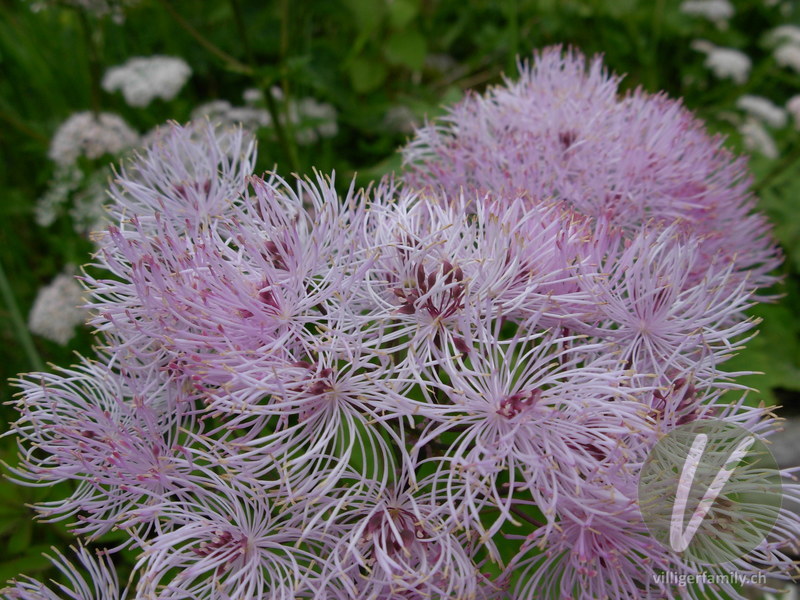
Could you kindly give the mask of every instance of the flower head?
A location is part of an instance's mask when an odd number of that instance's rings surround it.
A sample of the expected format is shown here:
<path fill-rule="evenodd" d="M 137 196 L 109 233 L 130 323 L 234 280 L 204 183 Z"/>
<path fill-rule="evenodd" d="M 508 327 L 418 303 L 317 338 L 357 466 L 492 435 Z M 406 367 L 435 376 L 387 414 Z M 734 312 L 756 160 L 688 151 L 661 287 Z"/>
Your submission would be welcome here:
<path fill-rule="evenodd" d="M 87 315 L 80 305 L 84 304 L 83 291 L 74 274 L 67 269 L 46 286 L 39 290 L 29 316 L 29 326 L 32 332 L 62 345 L 66 345 L 74 335 L 76 326 L 83 323 Z"/>
<path fill-rule="evenodd" d="M 409 186 L 444 190 L 449 197 L 457 197 L 462 190 L 469 195 L 492 193 L 511 198 L 522 195 L 538 202 L 554 197 L 569 204 L 578 214 L 604 220 L 634 236 L 642 226 L 655 227 L 678 223 L 686 234 L 707 238 L 708 262 L 716 253 L 728 255 L 731 247 L 743 248 L 735 259 L 736 271 L 750 271 L 751 281 L 763 286 L 774 280 L 766 274 L 776 265 L 775 251 L 762 216 L 753 213 L 754 201 L 748 190 L 749 180 L 744 161 L 723 149 L 721 138 L 708 136 L 700 122 L 677 101 L 639 89 L 619 96 L 619 77 L 607 73 L 599 56 L 587 61 L 580 52 L 553 47 L 536 54 L 531 64 L 522 64 L 519 79 L 489 90 L 484 96 L 471 95 L 451 109 L 447 116 L 419 130 L 415 139 L 404 150 Z"/>
<path fill-rule="evenodd" d="M 55 162 L 60 165 L 73 165 L 81 156 L 92 160 L 100 158 L 107 154 L 112 155 L 117 155 L 135 145 L 138 140 L 138 134 L 119 116 L 109 113 L 103 113 L 96 115 L 88 111 L 74 114 L 61 124 L 52 139 L 48 155 Z"/>
<path fill-rule="evenodd" d="M 156 55 L 148 57 L 138 57 L 128 60 L 125 64 L 111 68 L 105 74 L 102 81 L 102 88 L 108 92 L 121 91 L 128 105 L 135 107 L 146 107 L 153 99 L 158 98 L 168 101 L 175 97 L 191 75 L 191 68 L 180 58 Z"/>

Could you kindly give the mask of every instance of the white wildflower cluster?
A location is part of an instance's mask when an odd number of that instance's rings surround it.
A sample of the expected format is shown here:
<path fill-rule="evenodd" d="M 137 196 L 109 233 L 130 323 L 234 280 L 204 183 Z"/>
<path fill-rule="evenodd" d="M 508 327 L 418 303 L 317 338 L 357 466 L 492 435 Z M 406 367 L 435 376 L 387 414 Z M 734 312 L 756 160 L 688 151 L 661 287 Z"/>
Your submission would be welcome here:
<path fill-rule="evenodd" d="M 194 122 L 207 120 L 226 128 L 242 127 L 246 131 L 253 133 L 259 128 L 271 126 L 272 120 L 267 110 L 253 106 L 235 106 L 225 100 L 215 100 L 196 107 L 191 114 L 191 118 Z"/>
<path fill-rule="evenodd" d="M 800 94 L 798 94 L 789 99 L 786 105 L 787 111 L 791 114 L 795 124 L 796 129 L 800 130 Z"/>
<path fill-rule="evenodd" d="M 290 120 L 295 128 L 295 133 L 298 143 L 305 145 L 315 143 L 318 139 L 334 137 L 338 132 L 337 117 L 338 113 L 331 104 L 320 102 L 313 98 L 307 97 L 295 102 L 290 102 L 288 111 Z"/>
<path fill-rule="evenodd" d="M 116 22 L 121 23 L 124 19 L 124 10 L 138 4 L 139 0 L 37 0 L 31 3 L 31 10 L 38 11 L 54 6 L 67 6 L 77 8 L 83 10 L 92 15 L 98 17 L 104 17 L 109 16 Z"/>
<path fill-rule="evenodd" d="M 240 127 L 253 134 L 258 128 L 269 128 L 273 126 L 273 120 L 264 106 L 264 97 L 262 91 L 255 89 L 247 89 L 243 95 L 245 106 L 235 106 L 224 100 L 216 100 L 197 107 L 192 113 L 192 120 L 207 120 L 224 127 Z M 285 115 L 281 114 L 281 122 L 284 126 L 290 124 L 297 143 L 301 145 L 309 145 L 322 138 L 334 137 L 338 132 L 337 118 L 338 114 L 335 108 L 330 104 L 321 102 L 311 97 L 306 97 L 298 100 L 290 100 L 286 106 Z M 275 87 L 269 90 L 276 101 L 283 102 L 283 94 L 279 88 Z"/>
<path fill-rule="evenodd" d="M 705 65 L 718 79 L 730 79 L 741 85 L 747 81 L 752 65 L 751 59 L 741 51 L 731 48 L 718 47 L 705 40 L 694 40 L 691 45 L 692 49 L 706 54 Z"/>
<path fill-rule="evenodd" d="M 758 152 L 769 158 L 776 158 L 779 154 L 777 146 L 767 127 L 775 129 L 780 129 L 786 126 L 788 120 L 787 109 L 781 108 L 765 97 L 752 95 L 743 95 L 736 102 L 737 108 L 744 112 L 744 120 L 739 123 L 739 129 L 748 150 Z"/>
<path fill-rule="evenodd" d="M 762 123 L 755 118 L 751 117 L 747 117 L 739 128 L 741 134 L 746 148 L 750 151 L 758 152 L 771 159 L 777 158 L 778 154 L 778 149 L 774 140 Z"/>
<path fill-rule="evenodd" d="M 85 111 L 71 115 L 57 130 L 52 140 L 48 155 L 57 165 L 72 165 L 82 156 L 92 159 L 97 159 L 106 154 L 116 155 L 136 144 L 139 139 L 138 135 L 120 116 L 109 113 L 102 113 L 96 115 L 89 111 Z"/>
<path fill-rule="evenodd" d="M 773 56 L 778 64 L 782 67 L 788 67 L 800 73 L 800 27 L 786 24 L 775 28 L 768 35 L 768 41 L 775 47 Z"/>
<path fill-rule="evenodd" d="M 681 3 L 680 8 L 681 12 L 691 15 L 703 17 L 715 23 L 720 27 L 727 27 L 727 22 L 734 14 L 734 6 L 727 0 L 687 0 Z"/>
<path fill-rule="evenodd" d="M 84 235 L 96 230 L 101 224 L 106 185 L 111 172 L 106 164 L 86 171 L 77 163 L 80 156 L 93 160 L 109 155 L 116 157 L 140 143 L 140 136 L 119 116 L 108 113 L 95 114 L 89 111 L 73 114 L 59 127 L 53 137 L 48 155 L 56 164 L 55 171 L 46 192 L 37 200 L 34 213 L 38 226 L 49 227 L 62 215 L 69 213 L 75 233 Z"/>
<path fill-rule="evenodd" d="M 781 128 L 785 126 L 787 122 L 787 115 L 784 109 L 776 105 L 769 99 L 761 96 L 749 95 L 743 95 L 737 100 L 736 107 L 753 117 L 774 128 Z"/>
<path fill-rule="evenodd" d="M 57 165 L 47 190 L 36 202 L 34 213 L 36 222 L 39 226 L 46 227 L 50 226 L 58 217 L 64 204 L 68 201 L 70 195 L 78 189 L 83 179 L 83 172 L 73 164 L 68 165 Z"/>
<path fill-rule="evenodd" d="M 108 183 L 112 175 L 110 167 L 106 167 L 98 171 L 93 172 L 87 179 L 81 189 L 74 193 L 72 205 L 69 209 L 69 213 L 74 230 L 78 233 L 91 237 L 91 233 L 106 229 L 106 211 L 105 206 L 108 200 Z"/>
<path fill-rule="evenodd" d="M 402 105 L 396 105 L 388 109 L 383 119 L 383 124 L 386 129 L 390 131 L 407 134 L 413 133 L 421 124 L 413 112 L 408 106 Z"/>
<path fill-rule="evenodd" d="M 773 159 L 778 156 L 779 150 L 770 130 L 786 128 L 790 113 L 800 129 L 800 100 L 790 100 L 785 109 L 767 97 L 744 93 L 736 102 L 736 108 L 742 112 L 730 114 L 727 118 L 737 126 L 747 149 Z M 690 44 L 693 49 L 706 55 L 704 63 L 718 79 L 729 79 L 742 86 L 747 82 L 752 66 L 752 60 L 738 49 L 719 47 L 707 40 L 697 39 Z M 782 25 L 771 30 L 765 37 L 767 44 L 775 49 L 774 58 L 780 65 L 795 68 L 800 72 L 800 27 L 789 25 Z M 699 14 L 701 4 L 712 4 L 709 2 L 683 2 L 682 10 Z M 722 14 L 721 4 L 718 15 Z"/>
<path fill-rule="evenodd" d="M 84 310 L 79 306 L 84 303 L 83 296 L 83 290 L 74 277 L 74 268 L 70 267 L 60 274 L 49 284 L 40 289 L 30 313 L 28 324 L 31 331 L 35 334 L 65 346 L 74 335 L 76 326 L 84 322 Z"/>
<path fill-rule="evenodd" d="M 166 101 L 173 99 L 181 90 L 193 72 L 188 64 L 180 58 L 165 56 L 155 55 L 148 57 L 134 57 L 122 65 L 111 68 L 106 73 L 102 82 L 102 88 L 109 92 L 121 91 L 128 105 L 135 107 L 146 107 L 156 98 L 160 98 Z"/>

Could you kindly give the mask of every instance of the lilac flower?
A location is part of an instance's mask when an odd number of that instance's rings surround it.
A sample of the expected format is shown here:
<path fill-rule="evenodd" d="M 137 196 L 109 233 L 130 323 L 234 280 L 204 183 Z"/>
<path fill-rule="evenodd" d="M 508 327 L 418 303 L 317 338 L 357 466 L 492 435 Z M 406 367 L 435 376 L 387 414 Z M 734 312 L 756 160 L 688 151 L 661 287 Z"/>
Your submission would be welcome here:
<path fill-rule="evenodd" d="M 189 487 L 183 449 L 178 440 L 178 426 L 188 423 L 180 394 L 170 382 L 153 378 L 143 380 L 110 370 L 107 364 L 85 360 L 81 364 L 56 374 L 34 373 L 16 382 L 21 390 L 16 406 L 21 416 L 11 429 L 19 437 L 21 450 L 20 464 L 10 470 L 16 480 L 27 485 L 47 486 L 60 481 L 73 481 L 78 484 L 71 496 L 64 499 L 37 504 L 36 508 L 44 520 L 57 521 L 69 518 L 78 519 L 71 527 L 76 534 L 97 537 L 113 528 L 124 513 L 165 494 L 180 494 L 183 487 Z"/>
<path fill-rule="evenodd" d="M 446 526 L 439 506 L 429 504 L 413 492 L 420 489 L 410 478 L 408 471 L 404 469 L 386 490 L 362 480 L 354 485 L 359 491 L 341 490 L 348 500 L 326 525 L 341 535 L 325 567 L 324 575 L 327 585 L 321 598 L 358 598 L 369 599 L 398 598 L 419 599 L 435 597 L 450 598 L 475 598 L 481 586 L 491 588 L 492 584 L 481 574 L 472 554 L 478 548 L 462 535 L 457 535 Z"/>
<path fill-rule="evenodd" d="M 246 178 L 254 170 L 256 155 L 254 141 L 240 130 L 218 131 L 210 124 L 200 127 L 181 127 L 170 123 L 130 166 L 121 168 L 120 173 L 111 186 L 112 216 L 121 223 L 136 216 L 143 225 L 151 224 L 158 213 L 165 213 L 182 225 L 185 219 L 194 226 L 224 216 L 245 188 Z"/>
<path fill-rule="evenodd" d="M 366 223 L 370 239 L 375 239 L 375 261 L 367 273 L 367 297 L 363 303 L 370 309 L 369 316 L 381 323 L 392 322 L 378 337 L 385 350 L 389 345 L 396 352 L 407 350 L 410 367 L 428 362 L 449 345 L 465 350 L 463 337 L 454 333 L 465 316 L 477 310 L 486 316 L 501 315 L 516 321 L 532 314 L 542 315 L 541 326 L 551 326 L 586 313 L 591 300 L 578 286 L 577 268 L 582 260 L 580 249 L 587 231 L 562 205 L 530 206 L 522 198 L 506 204 L 487 196 L 475 202 L 473 219 L 463 217 L 469 204 L 463 197 L 450 198 L 401 192 L 395 202 L 393 188 L 390 193 L 377 194 L 387 204 L 373 204 Z"/>
<path fill-rule="evenodd" d="M 8 586 L 0 590 L 0 595 L 5 600 L 122 600 L 127 597 L 127 590 L 121 590 L 114 565 L 108 553 L 104 551 L 98 551 L 95 557 L 86 547 L 80 546 L 73 549 L 78 558 L 80 569 L 65 558 L 61 553 L 54 549 L 56 557 L 48 557 L 54 565 L 68 581 L 69 585 L 57 583 L 50 587 L 32 578 L 26 577 L 22 580 L 11 581 Z"/>
<path fill-rule="evenodd" d="M 519 80 L 492 89 L 484 96 L 471 95 L 451 109 L 446 117 L 419 130 L 416 138 L 404 149 L 408 186 L 442 189 L 450 196 L 457 196 L 462 188 L 470 195 L 494 192 L 512 196 L 523 194 L 540 201 L 554 196 L 571 204 L 579 214 L 603 218 L 635 235 L 641 225 L 680 223 L 681 228 L 704 239 L 706 261 L 719 253 L 729 257 L 732 246 L 740 249 L 734 259 L 736 272 L 749 270 L 751 282 L 758 287 L 775 281 L 766 274 L 777 264 L 776 253 L 763 216 L 753 213 L 754 200 L 748 191 L 749 180 L 744 159 L 735 157 L 722 147 L 722 140 L 706 134 L 700 122 L 678 102 L 640 90 L 618 96 L 619 77 L 607 73 L 599 56 L 588 62 L 580 52 L 553 47 L 536 54 L 532 64 L 521 64 Z"/>
<path fill-rule="evenodd" d="M 83 276 L 93 323 L 103 337 L 98 359 L 53 374 L 37 373 L 20 378 L 19 419 L 10 429 L 20 439 L 20 461 L 13 478 L 27 486 L 76 481 L 75 493 L 36 508 L 46 520 L 74 519 L 75 534 L 92 540 L 117 527 L 137 559 L 131 581 L 141 598 L 202 600 L 399 598 L 529 599 L 541 597 L 699 597 L 710 589 L 685 590 L 654 579 L 659 572 L 697 573 L 701 567 L 660 545 L 647 532 L 637 501 L 638 474 L 654 442 L 679 424 L 718 417 L 767 435 L 775 426 L 767 411 L 722 401 L 723 391 L 742 388 L 719 365 L 746 340 L 754 323 L 743 316 L 776 261 L 763 219 L 751 211 L 743 169 L 676 103 L 639 92 L 617 98 L 617 80 L 576 54 L 549 50 L 524 69 L 521 82 L 466 101 L 451 114 L 452 126 L 429 126 L 407 152 L 418 161 L 403 183 L 388 178 L 371 188 L 337 194 L 333 179 L 319 174 L 290 183 L 275 175 L 251 176 L 255 147 L 240 131 L 173 126 L 123 170 L 111 188 L 113 224 L 101 238 L 96 265 L 110 274 Z M 800 531 L 800 521 L 786 508 L 765 543 L 729 568 L 745 574 L 768 568 L 788 573 L 787 543 Z M 12 584 L 7 595 L 50 600 L 52 594 L 34 581 Z M 85 567 L 102 583 L 107 561 Z M 788 501 L 800 500 L 800 485 L 786 483 Z M 746 248 L 740 255 L 728 251 L 731 238 Z M 84 584 L 64 566 L 77 590 Z"/>
<path fill-rule="evenodd" d="M 327 321 L 316 347 L 307 355 L 295 356 L 295 360 L 278 366 L 271 381 L 237 378 L 237 385 L 251 397 L 254 390 L 261 390 L 267 399 L 256 404 L 240 400 L 240 395 L 218 396 L 212 407 L 229 415 L 224 427 L 228 430 L 241 428 L 240 419 L 248 424 L 235 437 L 225 443 L 226 462 L 257 482 L 263 481 L 264 474 L 280 469 L 281 479 L 291 495 L 307 495 L 309 483 L 324 479 L 328 486 L 335 484 L 348 464 L 358 461 L 361 472 L 375 483 L 385 482 L 397 461 L 393 447 L 405 447 L 401 436 L 388 425 L 389 421 L 403 414 L 401 387 L 395 380 L 395 369 L 385 358 L 369 352 L 363 338 L 338 332 L 336 322 Z M 322 493 L 317 486 L 314 493 Z"/>
<path fill-rule="evenodd" d="M 521 573 L 515 593 L 515 598 L 528 599 L 543 597 L 584 598 L 659 598 L 670 591 L 655 584 L 654 573 L 673 566 L 665 549 L 649 535 L 635 504 L 635 496 L 627 496 L 615 487 L 613 497 L 596 486 L 589 486 L 589 494 L 584 493 L 579 502 L 570 502 L 570 517 L 563 518 L 558 527 L 548 531 L 539 529 L 530 534 L 510 568 Z"/>
<path fill-rule="evenodd" d="M 207 473 L 210 478 L 208 490 L 195 498 L 178 501 L 167 500 L 155 508 L 163 522 L 170 522 L 171 530 L 152 539 L 138 540 L 144 551 L 136 567 L 141 570 L 137 592 L 140 597 L 246 600 L 256 598 L 292 599 L 315 585 L 317 557 L 327 555 L 329 541 L 318 535 L 303 533 L 293 512 L 276 512 L 268 492 L 232 485 Z M 146 519 L 149 508 L 144 510 Z"/>
<path fill-rule="evenodd" d="M 661 231 L 644 231 L 627 244 L 619 244 L 616 250 L 607 248 L 595 265 L 586 271 L 589 276 L 582 282 L 598 306 L 599 320 L 587 330 L 601 339 L 611 342 L 621 350 L 621 358 L 626 361 L 639 373 L 653 373 L 661 375 L 672 370 L 712 368 L 728 357 L 755 323 L 744 317 L 744 311 L 753 304 L 751 283 L 748 278 L 735 278 L 732 265 L 712 259 L 708 263 L 703 254 L 702 244 L 696 240 L 682 242 L 674 226 Z"/>
<path fill-rule="evenodd" d="M 230 385 L 233 374 L 256 370 L 267 378 L 287 348 L 308 346 L 314 335 L 308 330 L 326 314 L 349 309 L 348 301 L 368 257 L 357 247 L 354 237 L 363 208 L 356 208 L 357 195 L 352 191 L 344 207 L 340 207 L 332 182 L 325 182 L 320 175 L 316 185 L 302 180 L 296 193 L 282 179 L 251 179 L 254 194 L 240 196 L 242 206 L 232 207 L 230 214 L 186 235 L 184 221 L 160 216 L 153 218 L 134 216 L 126 226 L 110 228 L 99 262 L 119 279 L 87 279 L 100 329 L 113 330 L 126 351 L 138 354 L 141 359 L 181 373 L 199 387 Z"/>
<path fill-rule="evenodd" d="M 501 320 L 485 324 L 479 321 L 473 324 L 474 338 L 470 339 L 470 351 L 441 362 L 430 381 L 441 392 L 416 408 L 428 421 L 417 445 L 422 446 L 452 430 L 456 435 L 442 456 L 428 460 L 436 465 L 440 488 L 433 493 L 449 506 L 450 516 L 458 525 L 483 532 L 486 544 L 506 520 L 515 521 L 511 511 L 515 493 L 522 490 L 529 493 L 552 527 L 564 497 L 585 486 L 588 474 L 613 468 L 629 459 L 623 449 L 638 435 L 648 433 L 647 412 L 633 394 L 637 393 L 615 355 L 605 353 L 603 344 L 581 344 L 581 336 L 563 336 L 553 330 L 535 334 L 537 324 L 528 322 L 509 340 L 501 339 Z M 485 531 L 479 515 L 488 504 L 501 510 L 498 517 Z M 501 474 L 509 477 L 505 486 L 500 486 Z"/>

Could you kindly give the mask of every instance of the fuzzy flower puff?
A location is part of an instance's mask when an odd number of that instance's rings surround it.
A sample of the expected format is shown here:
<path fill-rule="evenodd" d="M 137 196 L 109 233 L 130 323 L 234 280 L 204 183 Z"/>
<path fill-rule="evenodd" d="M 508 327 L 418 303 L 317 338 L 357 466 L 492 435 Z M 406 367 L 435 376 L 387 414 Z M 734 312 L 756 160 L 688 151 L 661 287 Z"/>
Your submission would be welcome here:
<path fill-rule="evenodd" d="M 314 335 L 305 328 L 327 314 L 346 306 L 351 282 L 358 280 L 360 264 L 346 228 L 341 226 L 338 205 L 328 200 L 314 218 L 304 212 L 301 199 L 282 184 L 253 179 L 256 201 L 230 221 L 213 222 L 193 237 L 186 237 L 173 221 L 157 216 L 151 227 L 135 217 L 126 229 L 110 229 L 104 259 L 105 266 L 129 281 L 122 283 L 105 280 L 97 285 L 103 292 L 95 306 L 105 320 L 120 328 L 143 332 L 150 340 L 158 340 L 171 357 L 182 364 L 182 369 L 209 384 L 225 385 L 238 370 L 256 368 L 256 360 L 269 367 L 272 355 L 283 353 L 286 344 L 312 344 Z M 320 202 L 333 190 L 325 183 L 319 193 L 306 186 L 306 192 Z"/>
<path fill-rule="evenodd" d="M 487 318 L 500 315 L 519 323 L 534 314 L 541 315 L 541 327 L 561 326 L 571 320 L 582 320 L 591 309 L 591 298 L 579 289 L 577 274 L 585 238 L 590 234 L 584 222 L 561 203 L 530 207 L 522 198 L 509 203 L 488 197 L 469 203 L 464 196 L 447 200 L 425 193 L 418 194 L 399 189 L 387 192 L 379 188 L 365 221 L 366 239 L 373 240 L 375 259 L 366 274 L 365 296 L 359 301 L 368 311 L 367 319 L 380 324 L 392 324 L 374 335 L 384 351 L 407 352 L 403 364 L 413 369 L 438 362 L 450 346 L 466 353 L 466 342 L 458 329 L 465 316 L 478 312 Z M 463 218 L 471 204 L 472 218 Z"/>
<path fill-rule="evenodd" d="M 23 580 L 11 581 L 10 585 L 0 590 L 0 596 L 5 600 L 120 600 L 128 597 L 128 590 L 121 589 L 113 563 L 109 554 L 104 551 L 93 556 L 91 551 L 82 546 L 73 549 L 78 559 L 78 566 L 56 550 L 54 557 L 47 556 L 55 568 L 66 578 L 70 585 L 58 583 L 49 588 L 40 582 L 26 576 Z"/>
<path fill-rule="evenodd" d="M 113 372 L 104 363 L 85 361 L 82 365 L 54 374 L 32 374 L 16 383 L 22 389 L 18 406 L 22 417 L 13 425 L 21 444 L 39 450 L 22 452 L 20 465 L 10 470 L 15 481 L 30 485 L 50 485 L 64 481 L 74 481 L 78 485 L 69 497 L 39 505 L 38 510 L 43 521 L 55 521 L 76 517 L 77 522 L 70 527 L 75 533 L 95 538 L 115 527 L 126 512 L 166 493 L 180 494 L 180 489 L 192 487 L 188 473 L 192 468 L 177 437 L 180 425 L 190 426 L 179 392 L 172 384 L 152 375 L 149 381 Z"/>
<path fill-rule="evenodd" d="M 97 364 L 25 379 L 15 431 L 23 440 L 20 478 L 39 485 L 65 479 L 81 481 L 78 494 L 55 505 L 55 519 L 76 515 L 87 536 L 122 526 L 139 554 L 135 575 L 141 595 L 174 598 L 344 598 L 356 595 L 420 599 L 438 595 L 485 599 L 515 585 L 515 599 L 537 598 L 540 586 L 560 595 L 626 597 L 679 595 L 651 584 L 652 569 L 695 570 L 645 536 L 635 505 L 636 472 L 657 436 L 684 421 L 717 415 L 760 432 L 765 417 L 738 405 L 719 409 L 719 362 L 749 327 L 741 313 L 774 257 L 765 248 L 765 223 L 757 216 L 739 222 L 741 239 L 757 240 L 741 260 L 720 254 L 727 231 L 714 228 L 750 211 L 743 195 L 723 220 L 697 198 L 709 199 L 710 189 L 649 179 L 664 187 L 646 212 L 630 202 L 648 178 L 602 207 L 584 194 L 594 183 L 560 175 L 559 166 L 535 166 L 548 181 L 559 181 L 554 202 L 521 185 L 503 185 L 510 172 L 469 169 L 470 176 L 499 184 L 494 190 L 444 193 L 432 185 L 417 195 L 389 182 L 340 198 L 323 176 L 290 185 L 276 176 L 248 178 L 250 147 L 211 129 L 205 137 L 174 128 L 115 184 L 113 213 L 119 221 L 103 238 L 98 263 L 114 275 L 104 279 L 84 277 L 106 347 Z M 675 104 L 637 94 L 622 100 L 597 63 L 586 77 L 582 61 L 554 59 L 551 51 L 537 76 L 553 84 L 565 78 L 585 101 L 613 107 L 643 104 L 648 118 L 674 118 L 694 132 L 684 140 L 692 148 L 705 139 Z M 778 550 L 800 527 L 786 515 L 754 561 L 786 572 L 790 560 Z M 500 559 L 496 536 L 521 530 L 517 554 L 494 583 L 480 571 L 488 559 Z M 556 120 L 556 143 L 562 155 L 590 143 Z M 738 190 L 744 178 L 724 154 L 714 182 Z M 630 315 L 660 326 L 645 342 Z M 680 344 L 680 333 L 699 330 L 703 338 Z M 664 123 L 646 129 L 655 141 L 669 126 Z M 659 380 L 649 367 L 670 356 Z M 616 256 L 629 268 L 614 270 Z"/>
<path fill-rule="evenodd" d="M 76 326 L 84 322 L 86 315 L 80 307 L 83 303 L 83 290 L 69 267 L 51 282 L 39 290 L 29 316 L 29 326 L 32 332 L 62 345 L 66 345 L 74 335 Z"/>
<path fill-rule="evenodd" d="M 271 598 L 293 600 L 316 590 L 319 584 L 319 558 L 329 553 L 332 542 L 331 535 L 304 533 L 297 511 L 276 511 L 270 490 L 248 488 L 230 483 L 206 469 L 207 488 L 193 497 L 177 501 L 170 499 L 142 510 L 145 520 L 153 511 L 172 526 L 171 531 L 150 539 L 140 539 L 139 543 L 144 550 L 136 567 L 142 570 L 138 590 L 140 596 L 173 599 Z"/>
<path fill-rule="evenodd" d="M 733 264 L 717 264 L 716 257 L 708 264 L 703 254 L 703 245 L 696 240 L 681 242 L 678 230 L 673 226 L 660 231 L 644 231 L 628 244 L 618 236 L 608 235 L 608 241 L 589 263 L 590 267 L 582 266 L 581 285 L 596 302 L 598 318 L 582 331 L 610 344 L 620 351 L 620 356 L 636 373 L 652 373 L 661 384 L 668 373 L 690 369 L 695 373 L 706 372 L 704 382 L 711 383 L 716 368 L 741 344 L 747 341 L 746 334 L 757 323 L 742 316 L 753 303 L 753 291 L 747 278 L 740 280 L 733 272 Z"/>
<path fill-rule="evenodd" d="M 735 157 L 722 147 L 722 139 L 709 137 L 698 120 L 677 101 L 638 90 L 618 96 L 619 77 L 607 74 L 599 56 L 588 61 L 579 52 L 555 47 L 536 54 L 532 65 L 522 64 L 519 80 L 489 90 L 484 96 L 471 95 L 451 109 L 447 116 L 419 130 L 415 139 L 403 150 L 408 186 L 443 190 L 448 197 L 456 197 L 462 189 L 471 197 L 489 192 L 508 196 L 525 195 L 538 202 L 554 196 L 568 203 L 580 214 L 603 219 L 635 235 L 641 225 L 658 226 L 678 221 L 686 234 L 704 238 L 709 258 L 717 254 L 728 255 L 731 247 L 741 248 L 735 259 L 736 271 L 749 271 L 751 281 L 766 286 L 775 280 L 766 274 L 779 262 L 763 216 L 753 213 L 754 200 L 748 191 L 749 179 L 743 159 Z"/>
<path fill-rule="evenodd" d="M 247 185 L 242 171 L 250 164 L 250 151 L 240 155 L 243 144 L 240 133 L 225 143 L 236 152 L 230 153 L 209 133 L 197 145 L 185 131 L 177 130 L 174 136 L 157 145 L 137 167 L 133 181 L 123 178 L 113 192 L 121 225 L 111 228 L 101 243 L 100 265 L 117 275 L 119 279 L 87 280 L 95 299 L 96 327 L 121 332 L 130 340 L 141 338 L 140 350 L 128 346 L 127 351 L 140 352 L 156 362 L 218 386 L 231 380 L 232 375 L 265 366 L 269 372 L 273 354 L 280 360 L 288 342 L 314 345 L 306 327 L 327 314 L 350 309 L 347 300 L 367 254 L 357 249 L 354 238 L 363 209 L 357 208 L 359 195 L 352 191 L 345 207 L 339 207 L 331 183 L 318 178 L 319 190 L 309 182 L 301 182 L 295 192 L 281 178 L 250 178 L 252 192 L 240 197 Z M 188 170 L 190 156 L 203 156 Z M 179 221 L 164 216 L 177 212 Z M 220 177 L 212 177 L 218 167 L 222 169 Z M 180 208 L 188 202 L 194 209 Z M 192 235 L 183 235 L 187 226 Z M 254 387 L 253 394 L 264 394 Z"/>
<path fill-rule="evenodd" d="M 107 113 L 94 114 L 87 111 L 74 114 L 59 126 L 52 139 L 48 155 L 53 161 L 62 166 L 72 165 L 82 156 L 92 160 L 100 158 L 106 154 L 117 155 L 135 145 L 138 140 L 138 134 L 118 115 Z"/>
<path fill-rule="evenodd" d="M 475 538 L 463 533 L 459 534 L 446 526 L 446 517 L 440 505 L 431 502 L 425 491 L 428 483 L 416 481 L 407 468 L 402 468 L 394 481 L 384 488 L 362 477 L 355 476 L 343 487 L 328 495 L 322 507 L 330 510 L 331 516 L 326 522 L 311 520 L 309 526 L 334 533 L 338 540 L 323 570 L 323 576 L 326 581 L 326 598 L 376 600 L 386 598 L 420 599 L 435 597 L 484 598 L 501 591 L 481 571 L 482 560 L 477 557 L 480 547 Z"/>
<path fill-rule="evenodd" d="M 645 442 L 649 429 L 647 412 L 634 395 L 644 392 L 634 387 L 617 357 L 604 351 L 607 345 L 579 343 L 582 336 L 562 336 L 558 332 L 536 333 L 536 321 L 527 321 L 515 337 L 505 341 L 500 336 L 502 321 L 474 319 L 469 352 L 440 362 L 429 383 L 439 392 L 414 407 L 427 420 L 416 447 L 420 448 L 444 434 L 457 433 L 443 456 L 423 460 L 420 464 L 430 463 L 437 468 L 433 496 L 449 507 L 449 518 L 456 525 L 482 534 L 482 541 L 492 547 L 491 538 L 507 520 L 516 520 L 511 510 L 518 492 L 525 491 L 548 520 L 548 531 L 558 519 L 560 506 L 583 485 L 588 475 L 611 470 L 626 462 L 625 447 L 630 447 L 638 436 L 645 435 L 637 443 Z M 488 506 L 500 508 L 500 516 L 487 528 L 481 523 L 481 511 Z M 508 482 L 501 487 L 502 476 L 508 476 Z"/>
<path fill-rule="evenodd" d="M 104 76 L 102 82 L 103 89 L 109 92 L 121 91 L 128 105 L 134 107 L 145 107 L 150 104 L 153 99 L 158 98 L 168 101 L 175 97 L 191 75 L 191 68 L 180 57 L 156 56 L 132 58 L 122 65 L 109 69 Z"/>

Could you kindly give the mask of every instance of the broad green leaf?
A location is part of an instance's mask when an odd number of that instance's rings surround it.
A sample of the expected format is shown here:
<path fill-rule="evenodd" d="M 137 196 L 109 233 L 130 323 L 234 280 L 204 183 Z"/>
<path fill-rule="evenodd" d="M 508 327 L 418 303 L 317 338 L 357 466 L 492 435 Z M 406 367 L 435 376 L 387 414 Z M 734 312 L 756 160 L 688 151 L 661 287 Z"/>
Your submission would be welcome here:
<path fill-rule="evenodd" d="M 41 545 L 28 547 L 26 554 L 22 556 L 4 560 L 0 568 L 0 582 L 4 582 L 21 574 L 32 576 L 42 571 L 47 570 L 51 565 L 50 561 L 41 554 L 45 552 L 52 556 L 53 551 L 49 546 Z"/>
<path fill-rule="evenodd" d="M 349 73 L 352 85 L 355 91 L 359 93 L 366 93 L 374 90 L 380 86 L 386 78 L 387 74 L 386 66 L 376 60 L 365 57 L 356 57 L 351 62 L 349 66 Z"/>
<path fill-rule="evenodd" d="M 353 16 L 357 27 L 360 32 L 371 34 L 376 33 L 383 19 L 384 3 L 371 0 L 342 0 L 343 4 L 349 9 Z"/>
<path fill-rule="evenodd" d="M 388 5 L 390 23 L 393 28 L 399 30 L 403 29 L 415 18 L 418 13 L 419 8 L 418 3 L 412 0 L 394 0 Z"/>
<path fill-rule="evenodd" d="M 722 368 L 727 371 L 756 371 L 764 374 L 748 375 L 737 378 L 736 382 L 759 390 L 753 396 L 754 402 L 762 399 L 768 404 L 780 404 L 774 392 L 775 388 L 800 391 L 800 324 L 796 316 L 800 299 L 795 283 L 790 280 L 787 286 L 788 295 L 778 304 L 765 304 L 752 309 L 750 313 L 763 319 L 759 326 L 759 334 L 747 344 L 747 348 L 723 364 Z"/>
<path fill-rule="evenodd" d="M 424 37 L 418 31 L 410 30 L 409 31 L 399 32 L 394 34 L 388 39 L 384 48 L 387 59 L 394 64 L 405 66 L 413 70 L 418 70 L 422 68 L 426 54 L 426 42 Z"/>
<path fill-rule="evenodd" d="M 6 547 L 8 554 L 15 555 L 23 552 L 29 546 L 32 539 L 33 531 L 33 523 L 29 520 L 22 520 L 18 522 L 18 526 L 14 532 L 10 536 Z"/>

